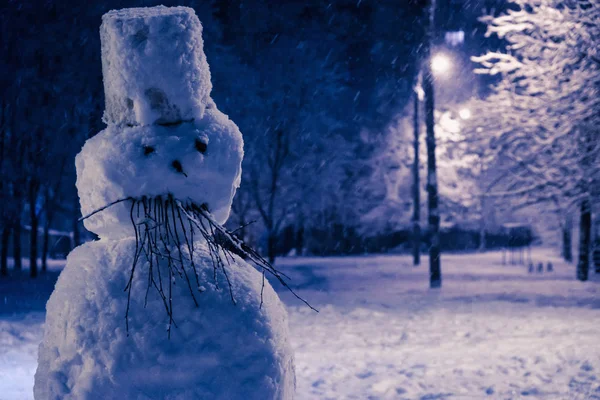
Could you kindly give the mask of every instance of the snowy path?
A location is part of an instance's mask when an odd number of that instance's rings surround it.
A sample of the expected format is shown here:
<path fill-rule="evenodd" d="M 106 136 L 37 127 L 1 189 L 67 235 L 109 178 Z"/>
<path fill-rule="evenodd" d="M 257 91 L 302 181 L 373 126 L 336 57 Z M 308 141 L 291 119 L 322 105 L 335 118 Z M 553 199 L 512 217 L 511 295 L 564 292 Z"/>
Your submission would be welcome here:
<path fill-rule="evenodd" d="M 529 275 L 523 266 L 501 266 L 499 254 L 467 255 L 444 255 L 444 288 L 439 291 L 428 291 L 426 267 L 413 268 L 407 256 L 384 256 L 329 258 L 283 258 L 278 265 L 292 278 L 301 295 L 321 310 L 317 314 L 300 305 L 288 294 L 281 292 L 290 312 L 290 323 L 296 355 L 299 400 L 328 399 L 536 399 L 561 400 L 600 399 L 600 281 L 581 283 L 573 279 L 574 267 L 563 263 L 542 250 L 534 252 L 534 261 L 553 261 L 555 272 Z M 10 315 L 6 312 L 13 299 L 6 296 L 7 286 L 0 287 L 0 331 L 0 400 L 30 400 L 38 343 L 41 338 L 42 311 Z M 37 300 L 30 305 L 16 302 L 19 310 L 29 307 L 39 309 L 41 302 Z"/>

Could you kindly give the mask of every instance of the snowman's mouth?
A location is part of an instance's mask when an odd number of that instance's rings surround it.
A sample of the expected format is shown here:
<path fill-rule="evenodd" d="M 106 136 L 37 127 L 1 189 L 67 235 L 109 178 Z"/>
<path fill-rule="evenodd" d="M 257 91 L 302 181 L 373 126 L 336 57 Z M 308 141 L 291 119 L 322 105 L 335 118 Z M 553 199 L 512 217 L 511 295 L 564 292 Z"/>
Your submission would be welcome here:
<path fill-rule="evenodd" d="M 85 219 L 114 205 L 123 202 L 131 202 L 130 219 L 135 234 L 136 244 L 130 276 L 125 289 L 128 297 L 126 313 L 126 326 L 129 333 L 129 311 L 134 277 L 136 273 L 148 273 L 148 283 L 145 293 L 144 306 L 146 306 L 150 290 L 154 289 L 162 299 L 169 321 L 167 330 L 170 338 L 171 326 L 176 324 L 173 318 L 173 308 L 172 285 L 181 279 L 188 288 L 190 296 L 196 306 L 207 282 L 205 277 L 199 273 L 195 263 L 195 256 L 199 251 L 193 247 L 201 238 L 205 242 L 213 268 L 213 275 L 209 282 L 218 289 L 218 276 L 223 277 L 227 285 L 233 304 L 236 302 L 228 272 L 230 265 L 236 262 L 235 255 L 239 256 L 253 263 L 262 273 L 262 280 L 260 306 L 262 308 L 265 273 L 270 274 L 293 294 L 297 298 L 314 310 L 314 308 L 292 290 L 287 282 L 288 277 L 277 269 L 229 230 L 217 223 L 210 212 L 207 204 L 199 205 L 193 202 L 180 200 L 171 195 L 157 197 L 126 198 L 111 203 L 82 218 Z"/>

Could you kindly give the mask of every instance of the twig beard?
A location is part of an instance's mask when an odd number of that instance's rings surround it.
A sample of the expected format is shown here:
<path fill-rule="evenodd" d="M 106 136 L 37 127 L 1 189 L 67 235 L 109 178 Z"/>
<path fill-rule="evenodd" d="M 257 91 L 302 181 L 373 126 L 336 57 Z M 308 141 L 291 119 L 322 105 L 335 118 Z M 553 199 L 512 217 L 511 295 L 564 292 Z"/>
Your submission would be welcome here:
<path fill-rule="evenodd" d="M 130 219 L 135 235 L 135 251 L 128 282 L 124 290 L 127 294 L 127 305 L 125 315 L 127 336 L 129 333 L 129 318 L 133 281 L 138 265 L 145 262 L 148 270 L 148 280 L 144 301 L 146 308 L 150 289 L 154 289 L 161 299 L 168 317 L 167 334 L 170 339 L 172 326 L 175 326 L 172 291 L 178 280 L 182 280 L 187 287 L 195 306 L 199 307 L 198 296 L 206 290 L 202 284 L 206 277 L 200 276 L 193 257 L 198 250 L 193 248 L 198 236 L 205 241 L 213 268 L 212 284 L 219 290 L 217 275 L 220 270 L 225 278 L 232 303 L 236 304 L 232 286 L 228 271 L 235 261 L 234 252 L 255 264 L 262 273 L 262 281 L 259 307 L 262 308 L 266 273 L 270 274 L 297 298 L 315 311 L 313 307 L 293 291 L 286 280 L 290 278 L 278 270 L 232 232 L 223 227 L 215 221 L 206 204 L 198 205 L 192 202 L 183 202 L 170 195 L 162 197 L 125 198 L 112 202 L 80 219 L 86 219 L 118 203 L 131 202 Z M 166 277 L 159 266 L 166 264 Z"/>

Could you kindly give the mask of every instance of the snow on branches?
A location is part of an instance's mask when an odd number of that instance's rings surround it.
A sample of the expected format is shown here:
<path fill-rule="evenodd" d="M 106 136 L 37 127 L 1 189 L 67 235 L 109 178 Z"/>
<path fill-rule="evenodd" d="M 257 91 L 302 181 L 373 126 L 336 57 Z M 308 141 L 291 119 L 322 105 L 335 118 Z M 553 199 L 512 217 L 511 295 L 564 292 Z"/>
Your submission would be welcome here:
<path fill-rule="evenodd" d="M 597 0 L 579 1 L 539 0 L 534 2 L 513 0 L 520 10 L 512 10 L 498 17 L 485 17 L 481 20 L 488 24 L 488 36 L 495 34 L 507 42 L 506 53 L 492 52 L 472 59 L 480 65 L 476 72 L 493 75 L 500 74 L 502 79 L 488 98 L 478 101 L 483 112 L 471 121 L 472 130 L 479 129 L 490 136 L 490 144 L 505 172 L 498 180 L 504 194 L 518 196 L 522 205 L 545 201 L 573 204 L 594 192 L 599 176 L 597 154 L 599 145 L 597 123 L 599 106 L 597 93 L 600 82 L 600 73 L 596 50 L 599 46 L 600 4 Z"/>

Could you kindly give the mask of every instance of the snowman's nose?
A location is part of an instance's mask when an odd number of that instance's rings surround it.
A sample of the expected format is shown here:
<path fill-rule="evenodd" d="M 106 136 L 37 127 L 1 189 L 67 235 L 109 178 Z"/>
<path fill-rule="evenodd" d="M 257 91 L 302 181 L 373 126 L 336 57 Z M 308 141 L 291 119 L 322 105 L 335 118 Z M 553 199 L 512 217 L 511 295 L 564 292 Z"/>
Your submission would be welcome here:
<path fill-rule="evenodd" d="M 183 170 L 181 163 L 179 160 L 174 160 L 171 164 L 175 171 L 182 174 L 186 177 L 187 177 L 187 175 Z"/>

